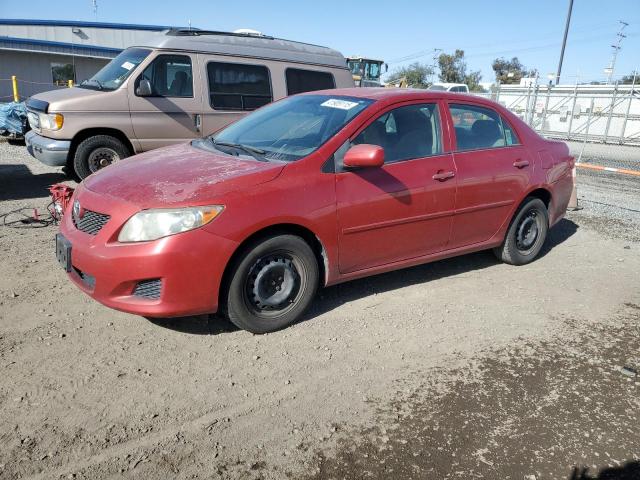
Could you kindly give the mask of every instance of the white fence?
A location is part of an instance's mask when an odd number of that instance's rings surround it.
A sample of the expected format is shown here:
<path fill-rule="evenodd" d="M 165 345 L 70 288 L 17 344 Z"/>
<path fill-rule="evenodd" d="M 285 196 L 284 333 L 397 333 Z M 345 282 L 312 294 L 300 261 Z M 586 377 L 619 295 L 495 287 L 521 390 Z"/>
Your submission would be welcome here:
<path fill-rule="evenodd" d="M 537 131 L 545 136 L 571 140 L 585 140 L 616 144 L 640 145 L 640 87 L 636 85 L 605 85 L 547 86 L 543 85 L 521 86 L 503 85 L 490 93 L 478 94 L 501 103 L 516 114 Z"/>

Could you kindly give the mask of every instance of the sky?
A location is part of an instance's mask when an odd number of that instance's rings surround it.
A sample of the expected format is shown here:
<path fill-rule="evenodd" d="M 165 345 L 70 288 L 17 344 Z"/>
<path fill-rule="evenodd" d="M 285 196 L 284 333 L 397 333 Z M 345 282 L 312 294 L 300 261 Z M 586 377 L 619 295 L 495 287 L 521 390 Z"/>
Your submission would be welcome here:
<path fill-rule="evenodd" d="M 538 69 L 544 79 L 557 68 L 569 0 L 460 0 L 456 1 L 404 0 L 327 0 L 317 1 L 293 0 L 182 0 L 178 2 L 153 0 L 98 0 L 98 13 L 94 15 L 92 0 L 31 0 L 20 2 L 13 0 L 0 0 L 0 17 L 5 18 L 34 18 L 186 26 L 204 29 L 230 31 L 240 28 L 251 28 L 272 36 L 328 46 L 338 50 L 345 56 L 362 55 L 385 60 L 389 65 L 389 71 L 416 61 L 433 64 L 433 48 L 452 53 L 456 48 L 464 50 L 469 70 L 481 70 L 483 83 L 495 80 L 491 64 L 496 57 L 517 57 L 527 67 Z M 621 20 L 629 23 L 616 64 L 615 74 L 619 77 L 640 68 L 640 0 L 574 0 L 573 12 L 562 73 L 561 83 L 605 79 L 603 70 L 609 63 Z"/>

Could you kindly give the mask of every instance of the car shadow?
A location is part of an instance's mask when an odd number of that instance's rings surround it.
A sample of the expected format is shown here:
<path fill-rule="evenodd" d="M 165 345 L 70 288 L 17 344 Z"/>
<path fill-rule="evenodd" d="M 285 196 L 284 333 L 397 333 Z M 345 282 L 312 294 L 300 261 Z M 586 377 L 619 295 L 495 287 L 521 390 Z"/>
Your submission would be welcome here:
<path fill-rule="evenodd" d="M 584 468 L 574 467 L 572 474 L 569 478 L 569 480 L 636 480 L 640 479 L 640 462 L 636 461 L 630 461 L 621 466 L 611 467 L 601 469 L 598 473 L 593 474 L 589 473 L 590 468 Z"/>
<path fill-rule="evenodd" d="M 49 187 L 54 184 L 64 181 L 69 179 L 62 173 L 55 173 L 33 174 L 25 164 L 5 164 L 0 166 L 0 201 L 44 198 L 50 196 Z"/>
<path fill-rule="evenodd" d="M 347 303 L 372 295 L 383 293 L 417 284 L 424 284 L 441 278 L 484 269 L 500 263 L 490 250 L 474 253 L 381 274 L 328 287 L 321 290 L 309 309 L 300 322 L 304 322 L 335 309 Z M 156 325 L 183 333 L 206 335 L 214 335 L 238 331 L 237 327 L 219 314 L 166 319 L 147 318 Z M 551 229 L 547 241 L 539 256 L 547 255 L 552 249 L 561 244 L 578 231 L 578 225 L 567 219 L 563 219 Z"/>

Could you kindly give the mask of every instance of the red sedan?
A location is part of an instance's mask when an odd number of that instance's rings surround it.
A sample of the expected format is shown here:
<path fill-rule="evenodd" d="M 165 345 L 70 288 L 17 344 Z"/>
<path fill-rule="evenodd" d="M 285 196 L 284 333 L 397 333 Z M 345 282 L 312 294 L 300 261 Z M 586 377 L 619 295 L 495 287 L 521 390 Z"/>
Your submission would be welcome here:
<path fill-rule="evenodd" d="M 543 139 L 512 113 L 496 103 L 472 96 L 433 91 L 382 89 L 339 89 L 292 96 L 258 110 L 208 138 L 131 157 L 90 176 L 75 191 L 71 210 L 64 218 L 56 243 L 57 256 L 73 282 L 83 291 L 109 307 L 145 316 L 162 317 L 222 312 L 237 326 L 259 334 L 280 329 L 300 319 L 319 287 L 480 250 L 492 248 L 500 260 L 516 265 L 527 264 L 539 254 L 549 230 L 564 215 L 572 190 L 574 161 L 564 143 Z"/>

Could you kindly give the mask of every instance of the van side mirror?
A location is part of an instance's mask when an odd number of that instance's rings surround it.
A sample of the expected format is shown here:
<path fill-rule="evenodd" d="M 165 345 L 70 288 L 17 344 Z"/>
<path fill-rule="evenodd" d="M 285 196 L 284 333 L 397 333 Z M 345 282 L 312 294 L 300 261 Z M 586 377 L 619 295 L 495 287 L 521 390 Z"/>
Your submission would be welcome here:
<path fill-rule="evenodd" d="M 378 145 L 366 144 L 360 144 L 354 146 L 347 151 L 344 157 L 343 162 L 344 166 L 348 168 L 361 168 L 380 167 L 384 165 L 384 149 Z"/>
<path fill-rule="evenodd" d="M 141 79 L 137 87 L 135 92 L 137 96 L 144 97 L 151 96 L 152 94 L 152 88 L 149 80 L 145 79 Z"/>

